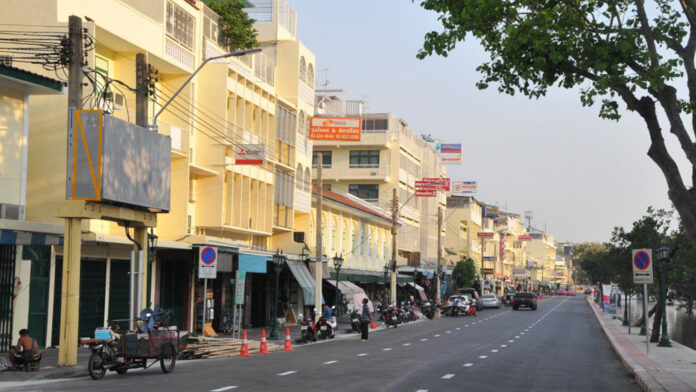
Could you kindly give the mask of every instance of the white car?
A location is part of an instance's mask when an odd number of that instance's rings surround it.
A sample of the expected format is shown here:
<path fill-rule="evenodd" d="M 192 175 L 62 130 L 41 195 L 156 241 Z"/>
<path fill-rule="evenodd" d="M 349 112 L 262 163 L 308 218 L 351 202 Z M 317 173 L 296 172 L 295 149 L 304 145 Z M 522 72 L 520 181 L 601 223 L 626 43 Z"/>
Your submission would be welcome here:
<path fill-rule="evenodd" d="M 482 306 L 485 308 L 494 308 L 499 309 L 502 305 L 502 301 L 496 295 L 492 294 L 485 294 L 481 296 Z"/>

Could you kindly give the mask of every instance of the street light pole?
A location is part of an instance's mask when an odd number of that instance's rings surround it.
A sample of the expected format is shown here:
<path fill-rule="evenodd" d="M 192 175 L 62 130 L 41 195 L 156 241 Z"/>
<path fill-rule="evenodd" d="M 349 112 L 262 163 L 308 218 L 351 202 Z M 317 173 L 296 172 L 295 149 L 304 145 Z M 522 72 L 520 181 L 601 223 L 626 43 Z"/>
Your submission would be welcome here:
<path fill-rule="evenodd" d="M 344 260 L 343 257 L 336 254 L 334 258 L 333 257 L 334 266 L 336 270 L 336 293 L 335 298 L 336 316 L 338 316 L 339 306 L 338 307 L 339 297 L 339 278 L 340 270 L 342 266 Z"/>
<path fill-rule="evenodd" d="M 661 262 L 662 267 L 661 276 L 662 289 L 661 292 L 662 320 L 662 332 L 658 347 L 672 347 L 669 337 L 667 325 L 667 320 L 666 297 L 667 292 L 666 281 L 666 268 L 670 258 L 669 250 L 666 246 L 662 246 L 657 250 L 658 258 Z"/>
<path fill-rule="evenodd" d="M 277 322 L 278 318 L 277 309 L 279 289 L 279 277 L 285 263 L 286 258 L 281 252 L 277 250 L 276 254 L 273 255 L 273 261 L 274 271 L 276 276 L 274 301 L 272 327 L 269 339 L 275 340 L 279 340 L 279 334 Z"/>

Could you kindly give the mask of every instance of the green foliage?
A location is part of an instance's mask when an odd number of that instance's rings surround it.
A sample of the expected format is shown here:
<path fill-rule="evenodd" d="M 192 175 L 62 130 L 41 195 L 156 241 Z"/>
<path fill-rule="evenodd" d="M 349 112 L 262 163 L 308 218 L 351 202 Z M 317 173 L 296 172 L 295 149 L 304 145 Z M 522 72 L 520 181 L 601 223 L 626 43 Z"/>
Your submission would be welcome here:
<path fill-rule="evenodd" d="M 243 9 L 250 5 L 244 0 L 202 0 L 205 4 L 220 16 L 220 20 L 224 34 L 226 44 L 230 50 L 248 49 L 257 46 L 257 33 L 253 26 L 254 22 Z"/>
<path fill-rule="evenodd" d="M 474 261 L 470 258 L 463 258 L 456 264 L 452 274 L 452 278 L 455 283 L 457 288 L 472 287 L 475 279 L 476 271 L 475 265 Z"/>

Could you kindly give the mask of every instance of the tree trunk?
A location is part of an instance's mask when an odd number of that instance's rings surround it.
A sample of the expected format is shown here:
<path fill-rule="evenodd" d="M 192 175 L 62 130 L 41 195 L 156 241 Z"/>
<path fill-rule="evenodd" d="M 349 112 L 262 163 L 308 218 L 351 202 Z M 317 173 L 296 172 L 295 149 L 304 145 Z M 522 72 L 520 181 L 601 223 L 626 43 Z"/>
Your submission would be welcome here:
<path fill-rule="evenodd" d="M 651 333 L 650 342 L 655 343 L 659 341 L 661 321 L 664 313 L 664 309 L 662 308 L 661 293 L 661 285 L 657 285 L 660 289 L 660 291 L 656 297 L 657 299 L 655 316 L 653 320 L 653 324 Z"/>
<path fill-rule="evenodd" d="M 643 315 L 640 315 L 642 316 L 631 325 L 634 327 L 641 327 L 641 326 L 643 322 Z M 656 311 L 657 305 L 654 305 L 648 312 L 648 317 L 651 317 Z"/>

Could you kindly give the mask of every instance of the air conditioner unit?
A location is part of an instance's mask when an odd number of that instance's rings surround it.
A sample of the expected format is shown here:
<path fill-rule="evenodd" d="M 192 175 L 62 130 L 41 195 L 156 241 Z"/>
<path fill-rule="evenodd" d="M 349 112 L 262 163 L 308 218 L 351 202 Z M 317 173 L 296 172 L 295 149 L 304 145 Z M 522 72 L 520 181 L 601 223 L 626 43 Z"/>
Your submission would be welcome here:
<path fill-rule="evenodd" d="M 19 220 L 23 213 L 23 206 L 19 205 L 3 203 L 0 203 L 0 219 Z"/>

